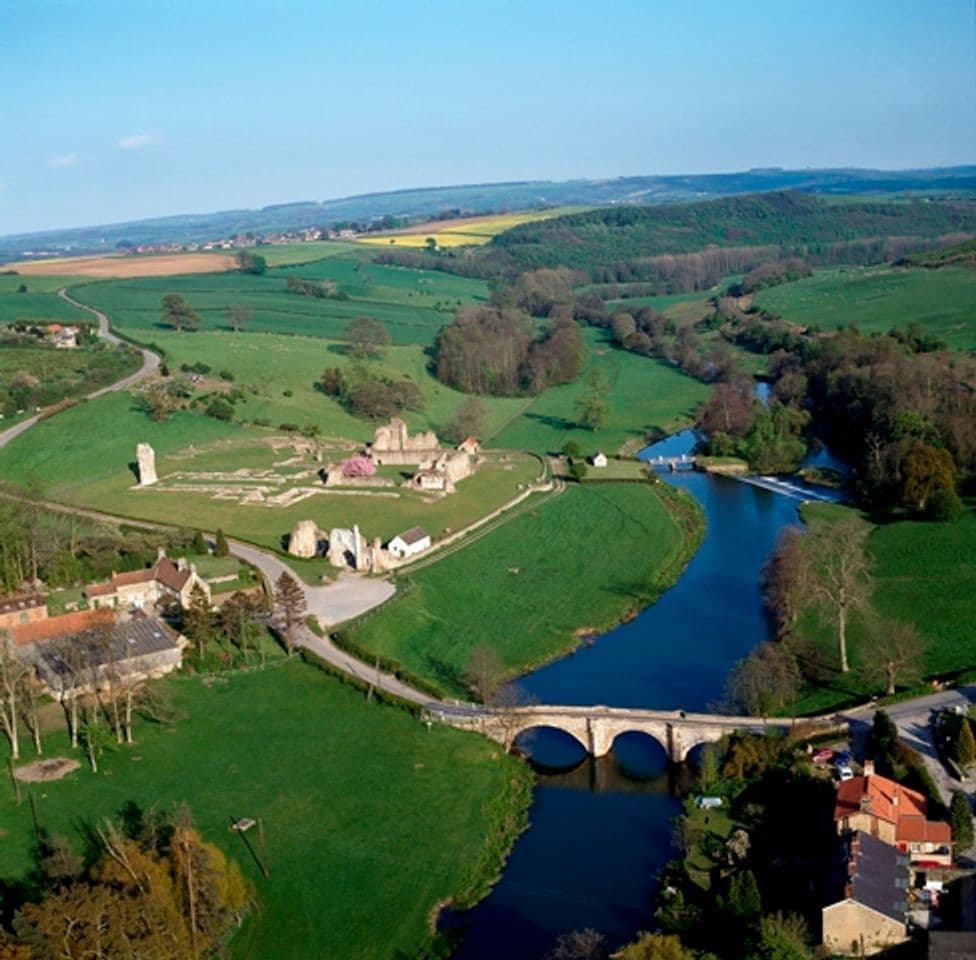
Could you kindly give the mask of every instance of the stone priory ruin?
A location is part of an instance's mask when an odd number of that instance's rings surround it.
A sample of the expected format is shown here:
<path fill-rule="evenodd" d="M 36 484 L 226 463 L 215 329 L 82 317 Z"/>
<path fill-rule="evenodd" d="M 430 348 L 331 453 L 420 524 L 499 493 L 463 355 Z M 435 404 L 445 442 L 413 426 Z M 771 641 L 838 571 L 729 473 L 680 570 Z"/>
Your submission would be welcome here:
<path fill-rule="evenodd" d="M 139 474 L 139 486 L 148 486 L 156 483 L 158 479 L 156 472 L 155 461 L 155 452 L 152 446 L 147 443 L 138 443 L 136 450 L 136 455 Z"/>

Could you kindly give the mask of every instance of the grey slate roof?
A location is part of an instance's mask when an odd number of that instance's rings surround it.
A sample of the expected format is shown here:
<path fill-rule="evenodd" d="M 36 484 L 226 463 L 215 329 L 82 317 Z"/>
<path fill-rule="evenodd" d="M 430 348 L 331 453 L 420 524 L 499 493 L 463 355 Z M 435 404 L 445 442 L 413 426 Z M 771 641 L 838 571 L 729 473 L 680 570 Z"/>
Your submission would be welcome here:
<path fill-rule="evenodd" d="M 73 637 L 73 645 L 79 661 L 89 670 L 98 669 L 112 663 L 119 664 L 162 652 L 179 649 L 178 638 L 174 631 L 154 616 L 132 620 L 116 625 L 108 637 L 100 631 L 86 631 Z M 65 662 L 61 646 L 51 642 L 37 644 L 35 656 L 39 672 L 53 679 L 68 680 L 72 672 L 69 664 Z M 75 685 L 68 682 L 68 688 Z"/>
<path fill-rule="evenodd" d="M 430 536 L 421 526 L 416 526 L 398 535 L 400 540 L 407 545 L 412 545 Z"/>
<path fill-rule="evenodd" d="M 831 891 L 830 904 L 850 898 L 898 922 L 904 922 L 906 914 L 909 858 L 894 847 L 862 831 L 841 837 Z"/>

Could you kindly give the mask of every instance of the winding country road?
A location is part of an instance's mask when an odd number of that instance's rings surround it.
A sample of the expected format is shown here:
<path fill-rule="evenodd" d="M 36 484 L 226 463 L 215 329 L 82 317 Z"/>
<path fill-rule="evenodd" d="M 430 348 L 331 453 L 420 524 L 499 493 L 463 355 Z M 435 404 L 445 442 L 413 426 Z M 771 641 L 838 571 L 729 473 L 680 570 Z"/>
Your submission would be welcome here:
<path fill-rule="evenodd" d="M 139 348 L 143 359 L 142 365 L 138 371 L 116 382 L 84 396 L 82 400 L 93 400 L 109 393 L 121 391 L 137 383 L 157 370 L 160 364 L 160 358 L 149 349 Z M 58 290 L 58 296 L 73 306 L 94 315 L 98 324 L 99 336 L 107 342 L 119 346 L 124 342 L 111 332 L 108 318 L 104 313 L 75 300 L 67 294 L 66 287 Z M 31 428 L 42 418 L 44 414 L 36 414 L 0 433 L 0 449 Z"/>

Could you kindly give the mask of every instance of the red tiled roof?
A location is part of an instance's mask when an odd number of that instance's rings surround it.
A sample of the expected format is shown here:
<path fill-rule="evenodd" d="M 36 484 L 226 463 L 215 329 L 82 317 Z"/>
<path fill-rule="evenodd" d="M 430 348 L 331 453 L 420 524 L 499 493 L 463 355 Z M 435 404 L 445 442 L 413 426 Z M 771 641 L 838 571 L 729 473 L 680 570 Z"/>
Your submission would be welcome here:
<path fill-rule="evenodd" d="M 922 794 L 904 787 L 889 779 L 878 775 L 867 775 L 840 782 L 834 813 L 834 820 L 841 820 L 863 809 L 880 819 L 895 824 L 900 817 L 915 815 L 925 818 L 927 810 L 927 802 Z"/>
<path fill-rule="evenodd" d="M 191 576 L 189 569 L 181 569 L 171 560 L 167 557 L 161 557 L 152 568 L 152 572 L 156 580 L 177 593 L 181 591 Z"/>
<path fill-rule="evenodd" d="M 104 608 L 70 613 L 27 624 L 11 627 L 10 632 L 15 644 L 22 645 L 43 641 L 93 628 L 102 624 L 115 622 L 112 612 Z"/>
<path fill-rule="evenodd" d="M 899 818 L 896 828 L 896 841 L 950 845 L 952 841 L 950 824 L 928 820 L 924 817 L 912 815 L 907 815 Z"/>
<path fill-rule="evenodd" d="M 862 811 L 895 826 L 896 841 L 947 844 L 951 843 L 951 827 L 947 824 L 927 819 L 927 800 L 921 793 L 904 787 L 885 777 L 871 774 L 855 778 L 839 783 L 834 814 L 834 820 L 838 821 Z"/>

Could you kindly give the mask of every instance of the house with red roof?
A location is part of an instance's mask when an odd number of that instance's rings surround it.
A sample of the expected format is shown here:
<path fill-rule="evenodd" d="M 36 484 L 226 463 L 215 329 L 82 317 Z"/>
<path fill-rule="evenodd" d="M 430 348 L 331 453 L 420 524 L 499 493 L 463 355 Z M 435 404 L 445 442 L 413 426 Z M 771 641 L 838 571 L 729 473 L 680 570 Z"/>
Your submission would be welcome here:
<path fill-rule="evenodd" d="M 908 854 L 913 866 L 950 866 L 952 862 L 952 839 L 950 825 L 927 818 L 927 800 L 922 794 L 874 773 L 873 761 L 865 761 L 864 775 L 839 783 L 834 813 L 838 833 L 862 831 Z"/>
<path fill-rule="evenodd" d="M 199 585 L 210 603 L 211 595 L 209 586 L 197 573 L 195 566 L 184 558 L 174 561 L 167 557 L 163 548 L 159 548 L 159 554 L 155 563 L 149 568 L 121 573 L 114 573 L 110 582 L 86 586 L 84 594 L 93 608 L 101 607 L 147 609 L 159 603 L 177 602 L 183 608 L 188 607 L 193 590 Z"/>

